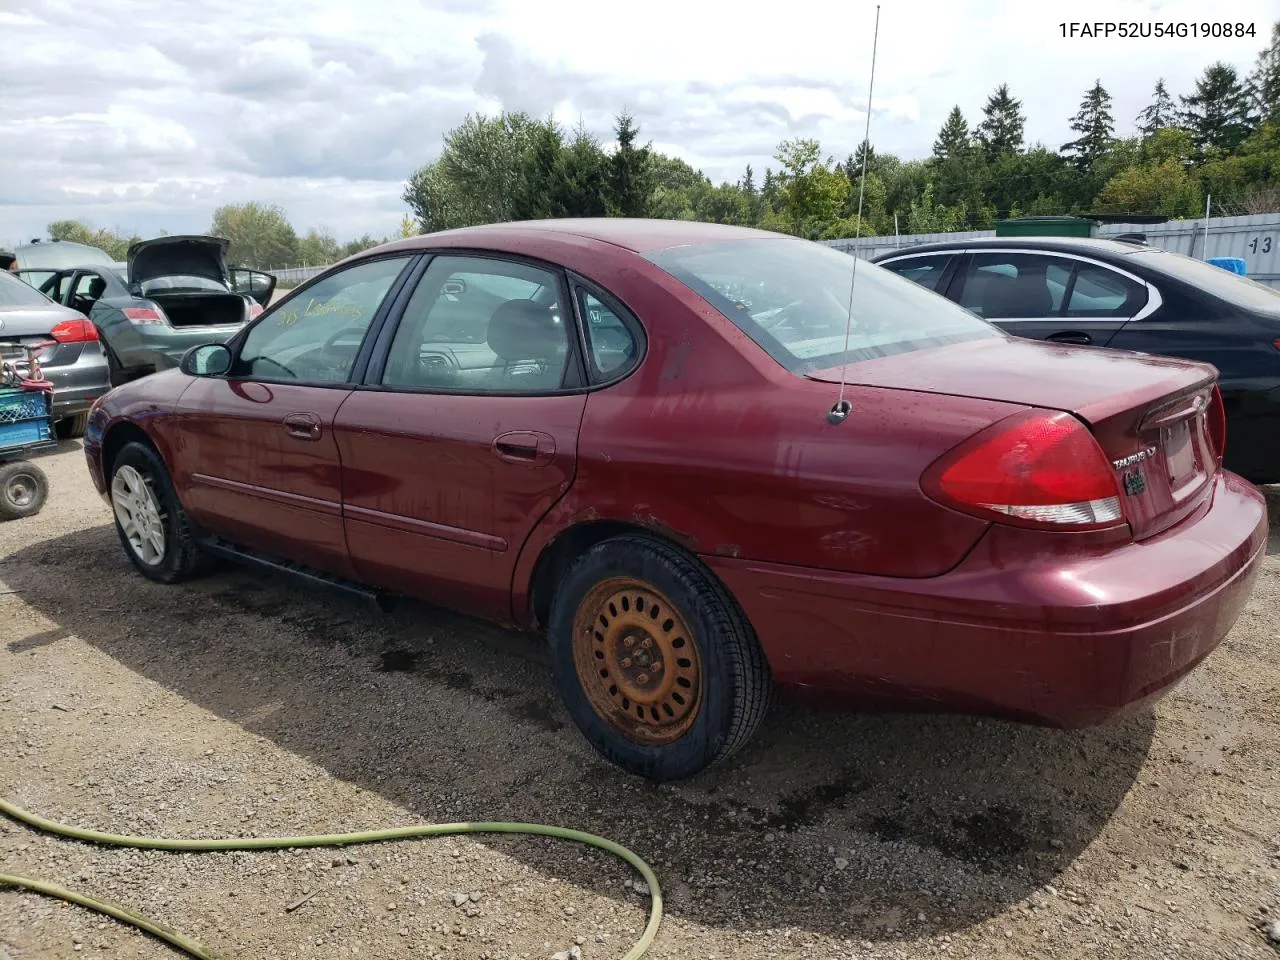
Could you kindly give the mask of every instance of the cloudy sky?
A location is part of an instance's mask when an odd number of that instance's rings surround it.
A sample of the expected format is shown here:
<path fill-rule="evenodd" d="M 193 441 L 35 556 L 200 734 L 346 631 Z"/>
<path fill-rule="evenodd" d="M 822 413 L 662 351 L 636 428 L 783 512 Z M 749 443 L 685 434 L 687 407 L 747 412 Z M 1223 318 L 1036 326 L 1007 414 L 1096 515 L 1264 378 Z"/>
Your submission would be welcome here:
<path fill-rule="evenodd" d="M 585 0 L 294 0 L 277 4 L 231 0 L 0 0 L 0 246 L 43 234 L 46 223 L 64 217 L 137 233 L 204 231 L 216 205 L 254 200 L 280 203 L 298 228 L 325 227 L 339 238 L 395 231 L 405 210 L 399 196 L 407 174 L 439 153 L 442 134 L 469 113 L 520 110 L 586 124 L 606 136 L 616 111 L 628 109 L 657 148 L 681 157 L 717 179 L 736 179 L 747 162 L 763 170 L 779 139 L 812 136 L 841 157 L 862 138 L 876 3 L 866 0 L 795 0 L 766 4 L 712 0 L 652 0 L 624 5 Z M 1249 71 L 1280 10 L 1275 0 L 1241 0 L 1214 5 L 1178 0 L 1075 0 L 1071 4 L 989 0 L 882 0 L 871 136 L 877 148 L 909 157 L 925 156 L 949 108 L 958 103 L 972 122 L 992 88 L 1004 81 L 1025 104 L 1028 139 L 1060 146 L 1083 92 L 1099 76 L 1114 97 L 1119 133 L 1126 133 L 1161 75 L 1175 94 L 1188 92 L 1203 66 L 1220 59 Z M 1256 36 L 1239 39 L 1074 39 L 1062 37 L 1062 20 L 1197 22 L 1207 11 L 1256 27 Z"/>

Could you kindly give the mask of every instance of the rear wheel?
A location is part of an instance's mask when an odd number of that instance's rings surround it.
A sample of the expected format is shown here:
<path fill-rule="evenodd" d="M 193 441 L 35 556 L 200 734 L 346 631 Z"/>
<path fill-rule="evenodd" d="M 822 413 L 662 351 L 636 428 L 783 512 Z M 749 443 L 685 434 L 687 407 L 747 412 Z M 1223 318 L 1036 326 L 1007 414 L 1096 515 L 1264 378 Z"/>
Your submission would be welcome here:
<path fill-rule="evenodd" d="M 47 500 L 48 482 L 45 473 L 36 465 L 27 461 L 18 461 L 0 465 L 0 519 L 9 520 L 20 519 L 38 514 Z"/>
<path fill-rule="evenodd" d="M 574 722 L 602 755 L 631 773 L 657 781 L 683 780 L 729 757 L 751 738 L 768 708 L 772 686 L 767 664 L 749 623 L 728 591 L 693 558 L 665 542 L 638 535 L 610 539 L 585 552 L 570 568 L 554 600 L 549 621 L 554 678 Z"/>
<path fill-rule="evenodd" d="M 185 511 L 177 497 L 163 462 L 153 449 L 143 443 L 131 442 L 120 451 L 111 467 L 109 490 L 118 534 L 125 551 L 135 568 L 148 579 L 164 583 L 178 583 L 202 574 L 212 567 L 212 561 L 198 546 Z"/>
<path fill-rule="evenodd" d="M 84 437 L 87 428 L 89 416 L 88 411 L 57 421 L 55 425 L 56 436 L 60 440 L 76 439 Z"/>

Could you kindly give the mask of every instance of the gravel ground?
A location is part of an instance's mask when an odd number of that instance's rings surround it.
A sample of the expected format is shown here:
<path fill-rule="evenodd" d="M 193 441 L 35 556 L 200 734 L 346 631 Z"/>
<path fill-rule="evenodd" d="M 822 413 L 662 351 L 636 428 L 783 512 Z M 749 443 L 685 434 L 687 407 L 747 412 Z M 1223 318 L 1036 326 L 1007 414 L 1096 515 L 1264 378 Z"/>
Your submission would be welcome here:
<path fill-rule="evenodd" d="M 573 730 L 548 681 L 539 643 L 425 606 L 386 615 L 285 582 L 231 570 L 177 589 L 153 585 L 131 572 L 74 443 L 41 461 L 52 478 L 52 499 L 41 516 L 0 527 L 0 790 L 17 804 L 58 820 L 120 832 L 192 836 L 326 832 L 427 821 L 536 820 L 598 832 L 630 846 L 653 864 L 665 887 L 668 915 L 651 956 L 668 958 L 1165 957 L 1277 958 L 1266 932 L 1280 917 L 1280 554 L 1269 557 L 1254 598 L 1225 645 L 1154 711 L 1108 727 L 1068 733 L 969 718 L 822 714 L 788 704 L 776 709 L 754 743 L 731 764 L 685 785 L 657 788 L 617 774 Z M 331 851 L 184 855 L 100 849 L 43 838 L 13 823 L 0 823 L 0 872 L 35 875 L 140 908 L 235 958 L 344 957 L 548 958 L 577 948 L 586 960 L 621 957 L 642 928 L 648 900 L 619 861 L 569 844 L 521 838 L 457 838 Z M 161 944 L 79 909 L 27 894 L 0 890 L 0 959 L 170 956 Z"/>

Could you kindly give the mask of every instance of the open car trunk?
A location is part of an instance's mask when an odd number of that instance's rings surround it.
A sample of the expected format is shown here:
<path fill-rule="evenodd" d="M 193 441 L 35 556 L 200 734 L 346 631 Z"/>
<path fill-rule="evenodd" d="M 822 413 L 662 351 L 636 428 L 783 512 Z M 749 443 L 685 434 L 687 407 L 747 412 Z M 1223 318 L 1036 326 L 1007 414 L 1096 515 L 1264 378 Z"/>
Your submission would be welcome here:
<path fill-rule="evenodd" d="M 237 294 L 203 293 L 188 292 L 167 294 L 157 292 L 150 295 L 150 299 L 159 306 L 173 327 L 222 326 L 244 323 L 248 318 L 245 300 Z"/>

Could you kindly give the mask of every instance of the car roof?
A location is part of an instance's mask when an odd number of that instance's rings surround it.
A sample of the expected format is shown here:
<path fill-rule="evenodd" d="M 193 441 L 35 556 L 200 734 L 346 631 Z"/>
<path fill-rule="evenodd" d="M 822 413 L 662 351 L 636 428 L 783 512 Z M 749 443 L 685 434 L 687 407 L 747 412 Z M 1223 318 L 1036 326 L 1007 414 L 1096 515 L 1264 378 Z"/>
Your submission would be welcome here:
<path fill-rule="evenodd" d="M 729 225 L 689 221 L 631 218 L 600 217 L 596 218 L 556 219 L 509 222 L 457 228 L 397 241 L 380 249 L 423 249 L 432 247 L 437 241 L 446 240 L 450 246 L 461 245 L 472 238 L 481 246 L 499 246 L 536 235 L 593 240 L 639 253 L 687 244 L 758 238 L 783 239 L 785 235 L 763 230 Z"/>
<path fill-rule="evenodd" d="M 1044 237 L 984 237 L 937 242 L 901 248 L 873 257 L 873 261 L 913 254 L 987 248 L 1040 250 L 1047 252 L 1057 252 L 1108 257 L 1122 257 L 1158 249 L 1146 244 L 1128 242 L 1103 238 Z"/>

